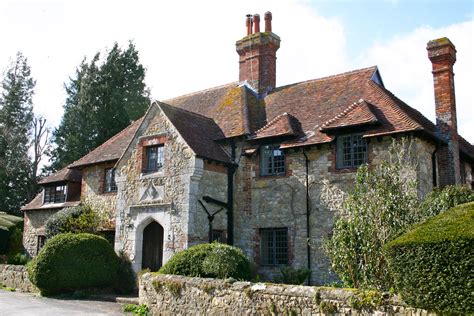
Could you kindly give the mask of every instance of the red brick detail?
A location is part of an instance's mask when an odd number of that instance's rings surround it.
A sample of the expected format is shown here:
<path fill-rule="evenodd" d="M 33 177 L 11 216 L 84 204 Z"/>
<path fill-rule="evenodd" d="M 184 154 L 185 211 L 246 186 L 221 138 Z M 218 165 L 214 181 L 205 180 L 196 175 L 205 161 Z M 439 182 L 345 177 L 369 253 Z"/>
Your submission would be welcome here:
<path fill-rule="evenodd" d="M 438 155 L 439 183 L 441 187 L 451 184 L 460 184 L 459 139 L 457 129 L 457 121 L 453 67 L 456 60 L 456 49 L 449 39 L 445 38 L 440 38 L 427 43 L 428 56 L 432 64 L 432 70 L 434 85 L 437 131 L 438 135 L 449 144 L 438 149 Z"/>
<path fill-rule="evenodd" d="M 204 161 L 204 170 L 209 171 L 221 173 L 227 174 L 227 167 L 221 164 L 217 164 L 206 161 Z"/>
<path fill-rule="evenodd" d="M 244 38 L 236 43 L 237 49 L 239 56 L 239 81 L 247 81 L 252 87 L 256 89 L 259 94 L 263 94 L 268 92 L 275 88 L 276 82 L 276 51 L 279 49 L 280 41 L 279 37 L 272 33 L 260 33 L 252 34 Z"/>
<path fill-rule="evenodd" d="M 242 187 L 244 201 L 243 202 L 244 206 L 244 210 L 247 214 L 251 214 L 251 183 L 252 181 L 251 172 L 254 158 L 250 158 L 248 159 L 247 159 L 243 167 L 243 189 Z"/>
<path fill-rule="evenodd" d="M 138 145 L 137 152 L 137 156 L 136 160 L 137 164 L 137 168 L 139 173 L 143 173 L 145 170 L 147 164 L 146 149 L 147 147 L 152 146 L 163 144 L 165 144 L 167 140 L 167 136 L 161 135 L 160 136 L 156 136 L 142 137 L 139 141 L 137 147 Z"/>

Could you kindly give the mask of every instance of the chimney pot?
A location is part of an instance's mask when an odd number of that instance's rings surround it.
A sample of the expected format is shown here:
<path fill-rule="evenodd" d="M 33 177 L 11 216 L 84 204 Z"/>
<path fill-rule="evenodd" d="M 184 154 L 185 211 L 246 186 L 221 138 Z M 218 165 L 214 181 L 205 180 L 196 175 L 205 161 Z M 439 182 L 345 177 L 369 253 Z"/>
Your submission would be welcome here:
<path fill-rule="evenodd" d="M 251 14 L 247 14 L 246 17 L 246 21 L 247 35 L 251 35 L 252 33 L 252 16 Z"/>
<path fill-rule="evenodd" d="M 254 27 L 254 33 L 260 33 L 260 18 L 259 14 L 255 14 L 253 17 Z"/>
<path fill-rule="evenodd" d="M 264 16 L 265 22 L 265 32 L 268 32 L 266 33 L 272 32 L 272 27 L 271 23 L 272 19 L 272 13 L 268 11 L 267 11 Z"/>

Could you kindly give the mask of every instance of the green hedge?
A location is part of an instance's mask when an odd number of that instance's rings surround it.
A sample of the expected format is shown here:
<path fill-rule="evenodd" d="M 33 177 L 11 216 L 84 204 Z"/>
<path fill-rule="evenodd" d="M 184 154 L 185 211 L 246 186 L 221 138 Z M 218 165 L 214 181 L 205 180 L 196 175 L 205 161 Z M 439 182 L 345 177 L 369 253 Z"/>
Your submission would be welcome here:
<path fill-rule="evenodd" d="M 202 244 L 190 247 L 174 255 L 159 271 L 159 273 L 181 275 L 197 277 L 202 277 L 225 278 L 232 277 L 236 279 L 246 280 L 250 280 L 252 276 L 250 263 L 241 250 L 238 248 L 223 244 L 216 243 L 210 244 Z"/>
<path fill-rule="evenodd" d="M 100 224 L 100 219 L 97 213 L 91 209 L 90 205 L 84 204 L 82 205 L 65 208 L 59 211 L 53 215 L 46 221 L 45 226 L 46 237 L 49 238 L 61 233 L 95 233 Z"/>
<path fill-rule="evenodd" d="M 87 233 L 76 234 L 68 233 L 60 234 L 48 240 L 38 256 L 33 259 L 27 266 L 30 279 L 41 291 L 42 295 L 48 295 L 65 292 L 70 292 L 81 289 L 113 286 L 116 280 L 119 263 L 118 258 L 110 244 L 107 240 L 102 237 Z"/>
<path fill-rule="evenodd" d="M 473 297 L 472 290 L 474 286 L 474 202 L 459 205 L 432 218 L 389 243 L 385 247 L 390 272 L 395 280 L 395 288 L 409 305 L 444 313 L 455 313 L 466 314 L 474 312 Z"/>

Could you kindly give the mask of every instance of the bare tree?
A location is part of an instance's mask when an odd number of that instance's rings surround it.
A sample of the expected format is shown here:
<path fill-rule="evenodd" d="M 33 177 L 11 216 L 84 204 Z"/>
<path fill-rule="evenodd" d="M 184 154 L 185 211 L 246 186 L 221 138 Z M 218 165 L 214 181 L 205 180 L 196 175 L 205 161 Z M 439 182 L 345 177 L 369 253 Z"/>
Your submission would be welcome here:
<path fill-rule="evenodd" d="M 49 127 L 47 127 L 45 118 L 41 116 L 37 116 L 33 117 L 32 128 L 33 135 L 31 147 L 32 145 L 33 153 L 31 171 L 30 177 L 31 179 L 31 188 L 29 194 L 29 199 L 33 198 L 36 193 L 37 189 L 38 176 L 38 171 L 41 161 L 51 144 L 50 139 L 51 135 L 51 131 Z"/>

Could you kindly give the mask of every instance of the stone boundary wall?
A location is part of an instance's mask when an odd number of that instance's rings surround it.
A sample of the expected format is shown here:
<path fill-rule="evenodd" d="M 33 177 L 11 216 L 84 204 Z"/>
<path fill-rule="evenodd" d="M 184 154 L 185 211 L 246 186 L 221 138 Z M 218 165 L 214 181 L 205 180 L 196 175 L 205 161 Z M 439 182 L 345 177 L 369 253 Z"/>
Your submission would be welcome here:
<path fill-rule="evenodd" d="M 23 292 L 39 292 L 39 290 L 33 285 L 29 279 L 27 269 L 26 271 L 26 266 L 20 265 L 14 265 L 0 264 L 0 283 L 8 287 L 14 288 L 18 291 Z"/>
<path fill-rule="evenodd" d="M 240 282 L 234 282 L 222 280 L 147 273 L 141 276 L 139 290 L 140 304 L 147 304 L 153 315 L 414 315 L 433 315 L 424 310 L 412 308 L 405 305 L 395 296 L 375 294 L 377 292 L 360 292 L 355 290 L 305 286 L 262 283 Z"/>

